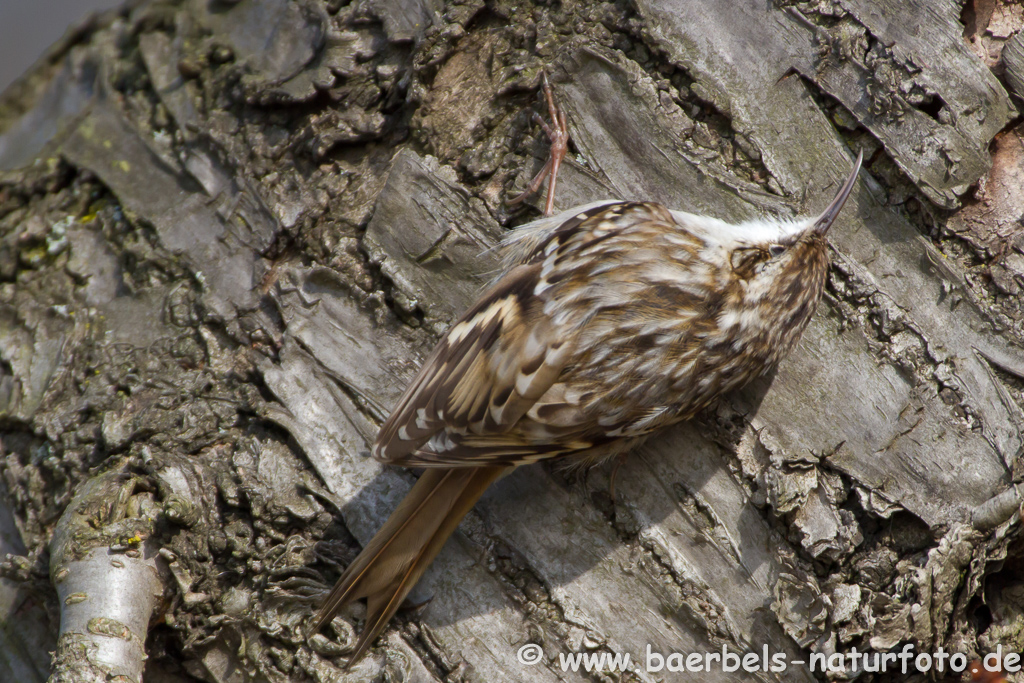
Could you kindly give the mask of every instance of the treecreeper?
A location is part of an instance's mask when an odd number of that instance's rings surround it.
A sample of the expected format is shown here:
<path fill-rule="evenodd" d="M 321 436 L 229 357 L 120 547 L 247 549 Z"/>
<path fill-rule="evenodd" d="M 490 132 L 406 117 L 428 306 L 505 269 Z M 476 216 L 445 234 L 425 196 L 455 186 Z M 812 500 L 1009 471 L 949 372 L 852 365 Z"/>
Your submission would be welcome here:
<path fill-rule="evenodd" d="M 550 459 L 585 466 L 628 453 L 654 432 L 690 418 L 722 396 L 774 368 L 796 343 L 810 320 L 823 291 L 829 263 L 826 236 L 855 184 L 862 158 L 859 154 L 848 178 L 819 217 L 763 219 L 732 225 L 712 217 L 689 214 L 651 202 L 599 201 L 545 217 L 511 231 L 501 245 L 502 273 L 442 337 L 379 431 L 371 453 L 383 463 L 425 469 L 405 499 L 342 575 L 314 619 L 314 633 L 350 601 L 367 598 L 366 621 L 348 665 L 362 658 L 465 515 L 493 482 L 520 466 Z M 565 116 L 558 109 L 545 79 L 544 89 L 553 125 L 541 124 L 552 141 L 552 157 L 526 191 L 531 192 L 550 174 L 546 213 L 552 212 L 555 176 L 568 139 Z"/>

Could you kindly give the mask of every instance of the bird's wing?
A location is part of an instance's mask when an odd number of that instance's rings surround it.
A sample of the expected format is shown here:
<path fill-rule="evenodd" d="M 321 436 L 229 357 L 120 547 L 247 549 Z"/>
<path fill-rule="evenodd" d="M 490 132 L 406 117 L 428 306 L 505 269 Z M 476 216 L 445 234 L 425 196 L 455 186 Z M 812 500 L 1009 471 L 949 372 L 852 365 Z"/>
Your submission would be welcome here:
<path fill-rule="evenodd" d="M 468 310 L 440 341 L 381 428 L 373 449 L 374 456 L 389 464 L 422 465 L 415 453 L 440 431 L 453 436 L 499 434 L 508 430 L 555 381 L 572 349 L 572 339 L 559 332 L 565 332 L 543 313 L 543 304 L 535 299 L 534 290 L 540 280 L 541 264 L 517 266 L 493 285 L 473 307 Z"/>
<path fill-rule="evenodd" d="M 636 237 L 626 233 L 654 222 L 672 220 L 666 209 L 656 204 L 604 203 L 570 211 L 560 224 L 548 223 L 544 230 L 528 237 L 529 248 L 519 248 L 519 264 L 513 266 L 446 332 L 381 429 L 373 448 L 373 456 L 386 463 L 413 466 L 520 464 L 594 446 L 589 422 L 574 391 L 556 383 L 574 352 L 585 323 L 602 306 L 617 302 L 589 275 L 593 267 L 617 267 L 623 249 L 630 250 Z M 623 306 L 636 307 L 631 294 L 624 290 Z M 617 234 L 626 242 L 614 247 Z"/>
<path fill-rule="evenodd" d="M 560 224 L 548 223 L 544 232 L 529 236 L 530 249 L 522 249 L 518 265 L 513 265 L 449 330 L 439 342 L 382 427 L 371 452 L 384 463 L 420 466 L 460 463 L 473 465 L 515 461 L 536 450 L 535 441 L 508 431 L 556 381 L 574 349 L 579 320 L 570 315 L 558 315 L 559 307 L 546 306 L 565 284 L 564 269 L 571 267 L 561 256 L 587 242 L 606 240 L 609 230 L 607 219 L 615 205 L 603 203 L 571 211 Z"/>

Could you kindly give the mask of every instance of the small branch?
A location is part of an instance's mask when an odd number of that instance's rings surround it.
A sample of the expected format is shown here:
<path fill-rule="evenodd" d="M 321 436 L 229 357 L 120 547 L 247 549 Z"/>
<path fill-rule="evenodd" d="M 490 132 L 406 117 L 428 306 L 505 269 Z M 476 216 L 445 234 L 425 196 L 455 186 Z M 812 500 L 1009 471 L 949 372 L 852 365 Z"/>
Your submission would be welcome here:
<path fill-rule="evenodd" d="M 107 681 L 116 676 L 125 681 L 141 681 L 146 656 L 144 645 L 150 619 L 163 590 L 157 567 L 158 547 L 150 538 L 159 511 L 148 491 L 136 491 L 140 480 L 121 469 L 97 476 L 82 485 L 77 495 L 58 522 L 51 545 L 51 576 L 57 588 L 61 609 L 61 623 L 57 650 L 53 661 L 51 681 Z"/>

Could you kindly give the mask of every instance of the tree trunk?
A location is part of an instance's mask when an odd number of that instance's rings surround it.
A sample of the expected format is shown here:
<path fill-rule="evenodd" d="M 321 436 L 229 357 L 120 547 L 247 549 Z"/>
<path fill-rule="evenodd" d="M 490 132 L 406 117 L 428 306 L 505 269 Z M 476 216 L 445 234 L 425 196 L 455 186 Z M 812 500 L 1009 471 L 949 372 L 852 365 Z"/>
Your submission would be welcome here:
<path fill-rule="evenodd" d="M 87 21 L 70 33 L 0 98 L 0 527 L 1 679 L 43 680 L 50 650 L 52 680 L 244 681 L 327 680 L 814 680 L 855 678 L 850 653 L 956 653 L 928 672 L 864 674 L 862 680 L 960 679 L 949 667 L 1024 649 L 1024 565 L 1021 556 L 1024 288 L 1024 152 L 1014 100 L 1024 82 L 1024 10 L 1008 2 L 649 0 L 626 2 L 483 0 L 142 0 Z M 365 457 L 378 427 L 445 326 L 467 306 L 498 265 L 488 248 L 538 210 L 505 205 L 543 163 L 547 144 L 529 119 L 543 68 L 569 118 L 575 153 L 560 178 L 556 209 L 603 198 L 645 199 L 727 220 L 813 213 L 824 206 L 860 148 L 866 170 L 831 235 L 833 263 L 825 300 L 800 344 L 774 375 L 642 447 L 619 471 L 613 500 L 605 467 L 578 478 L 553 467 L 525 467 L 491 487 L 413 593 L 428 604 L 399 618 L 364 661 L 342 672 L 362 615 L 356 604 L 321 635 L 304 636 L 310 615 L 339 572 L 395 508 L 416 475 Z M 629 654 L 628 672 L 589 673 L 562 665 L 572 653 Z M 684 655 L 724 650 L 754 659 L 717 661 L 698 675 Z"/>

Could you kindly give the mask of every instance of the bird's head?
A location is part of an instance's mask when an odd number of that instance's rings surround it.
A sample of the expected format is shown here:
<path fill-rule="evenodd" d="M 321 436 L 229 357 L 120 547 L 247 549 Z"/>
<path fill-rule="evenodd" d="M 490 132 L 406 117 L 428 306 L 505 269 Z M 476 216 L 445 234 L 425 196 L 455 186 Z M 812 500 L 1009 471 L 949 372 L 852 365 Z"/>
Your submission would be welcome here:
<path fill-rule="evenodd" d="M 764 219 L 731 226 L 722 233 L 723 245 L 728 252 L 732 275 L 746 284 L 745 288 L 753 298 L 757 298 L 772 291 L 778 295 L 784 295 L 785 291 L 798 280 L 827 266 L 826 235 L 843 207 L 855 183 L 862 160 L 862 152 L 858 157 L 850 174 L 831 202 L 821 214 L 816 217 L 791 220 Z"/>
<path fill-rule="evenodd" d="M 791 220 L 764 219 L 731 226 L 724 233 L 723 245 L 728 249 L 731 269 L 734 275 L 757 289 L 772 287 L 771 283 L 785 278 L 786 273 L 797 274 L 815 266 L 813 262 L 821 259 L 826 253 L 826 235 L 843 207 L 854 185 L 863 156 L 859 154 L 851 173 L 832 201 L 821 214 L 816 217 Z"/>
<path fill-rule="evenodd" d="M 822 291 L 828 265 L 826 236 L 851 192 L 863 158 L 859 154 L 851 173 L 827 208 L 817 217 L 792 220 L 764 219 L 733 225 L 721 223 L 704 232 L 706 243 L 716 243 L 721 258 L 728 258 L 728 265 L 719 271 L 723 280 L 720 285 L 728 294 L 718 322 L 726 329 L 733 328 L 735 333 L 742 333 L 741 327 L 770 325 L 774 330 L 769 336 L 781 348 L 788 348 L 809 320 Z"/>

